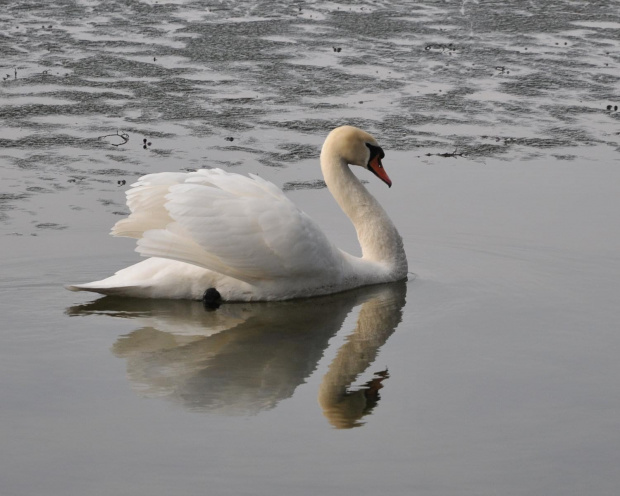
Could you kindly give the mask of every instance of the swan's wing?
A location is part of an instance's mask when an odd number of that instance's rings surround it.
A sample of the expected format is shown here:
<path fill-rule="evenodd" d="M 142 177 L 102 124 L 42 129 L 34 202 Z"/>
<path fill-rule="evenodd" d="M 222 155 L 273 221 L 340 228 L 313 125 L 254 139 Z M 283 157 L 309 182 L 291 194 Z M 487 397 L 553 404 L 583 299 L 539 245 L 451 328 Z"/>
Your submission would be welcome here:
<path fill-rule="evenodd" d="M 179 175 L 150 175 L 140 179 L 135 185 L 136 192 L 129 191 L 128 198 L 132 212 L 124 225 L 119 222 L 113 232 L 140 234 L 137 251 L 144 256 L 168 258 L 194 264 L 247 282 L 285 277 L 316 276 L 339 269 L 343 257 L 313 221 L 293 204 L 276 185 L 253 175 L 248 177 L 214 169 Z"/>
<path fill-rule="evenodd" d="M 164 205 L 166 201 L 165 196 L 169 191 L 170 186 L 184 182 L 188 178 L 189 173 L 178 173 L 166 172 L 142 176 L 138 181 L 132 184 L 130 189 L 126 193 L 126 201 L 131 213 L 128 217 L 119 221 L 113 226 L 111 234 L 115 236 L 130 237 L 139 239 L 145 231 L 152 229 L 163 228 L 172 221 Z"/>

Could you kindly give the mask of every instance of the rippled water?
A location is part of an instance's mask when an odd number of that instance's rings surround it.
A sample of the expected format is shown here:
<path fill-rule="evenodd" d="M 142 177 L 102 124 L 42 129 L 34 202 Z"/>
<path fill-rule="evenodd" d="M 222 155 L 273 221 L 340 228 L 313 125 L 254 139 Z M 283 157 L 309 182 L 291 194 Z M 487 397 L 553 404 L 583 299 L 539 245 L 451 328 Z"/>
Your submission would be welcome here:
<path fill-rule="evenodd" d="M 618 313 L 620 288 L 620 167 L 620 13 L 617 2 L 368 1 L 350 2 L 66 0 L 54 1 L 0 1 L 0 313 L 0 388 L 2 400 L 0 491 L 3 495 L 163 494 L 499 494 L 616 495 L 619 479 Z M 241 173 L 256 172 L 281 186 L 343 249 L 358 252 L 354 232 L 324 189 L 317 163 L 320 146 L 329 129 L 346 122 L 373 132 L 386 151 L 385 165 L 395 185 L 389 190 L 369 175 L 364 177 L 403 233 L 412 274 L 407 284 L 377 287 L 321 299 L 265 305 L 227 305 L 209 314 L 193 302 L 132 302 L 65 292 L 62 284 L 99 279 L 137 260 L 132 241 L 108 237 L 109 227 L 126 212 L 125 186 L 144 173 L 214 166 Z"/>

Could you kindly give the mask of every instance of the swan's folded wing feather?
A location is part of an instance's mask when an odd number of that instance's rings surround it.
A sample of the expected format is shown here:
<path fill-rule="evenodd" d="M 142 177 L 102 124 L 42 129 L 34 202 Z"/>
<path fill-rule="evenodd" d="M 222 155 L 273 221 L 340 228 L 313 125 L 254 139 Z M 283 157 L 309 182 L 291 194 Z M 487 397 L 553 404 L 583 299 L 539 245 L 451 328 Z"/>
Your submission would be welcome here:
<path fill-rule="evenodd" d="M 143 255 L 169 258 L 195 264 L 247 282 L 284 277 L 316 276 L 333 270 L 338 263 L 338 251 L 309 217 L 301 211 L 273 184 L 254 176 L 250 178 L 217 170 L 196 172 L 183 183 L 169 186 L 164 206 L 172 222 L 163 227 L 147 231 L 138 242 L 137 251 Z"/>
<path fill-rule="evenodd" d="M 171 185 L 184 183 L 193 173 L 182 173 L 165 172 L 145 175 L 139 178 L 126 193 L 126 202 L 131 212 L 128 217 L 117 222 L 110 231 L 113 236 L 139 238 L 148 230 L 162 228 L 172 221 L 165 207 L 165 197 L 168 193 Z"/>

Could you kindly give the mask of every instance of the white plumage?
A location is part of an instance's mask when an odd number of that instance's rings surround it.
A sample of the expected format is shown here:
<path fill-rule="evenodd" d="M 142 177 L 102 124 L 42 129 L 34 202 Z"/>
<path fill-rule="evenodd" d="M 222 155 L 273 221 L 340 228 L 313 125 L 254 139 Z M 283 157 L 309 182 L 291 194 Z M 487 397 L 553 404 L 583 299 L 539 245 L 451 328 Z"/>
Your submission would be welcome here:
<path fill-rule="evenodd" d="M 217 169 L 205 169 L 187 173 L 159 173 L 142 176 L 127 193 L 127 205 L 132 213 L 113 227 L 112 235 L 138 238 L 136 250 L 142 255 L 151 258 L 119 271 L 108 279 L 68 287 L 69 289 L 136 297 L 201 299 L 206 289 L 214 288 L 228 301 L 278 300 L 332 293 L 364 285 L 406 278 L 407 264 L 400 236 L 381 207 L 350 170 L 348 164 L 367 167 L 387 183 L 391 184 L 380 163 L 383 153 L 372 136 L 356 128 L 345 126 L 331 132 L 322 148 L 321 165 L 327 186 L 356 227 L 364 257 L 355 257 L 336 248 L 311 218 L 295 206 L 278 187 L 256 175 L 244 176 Z"/>

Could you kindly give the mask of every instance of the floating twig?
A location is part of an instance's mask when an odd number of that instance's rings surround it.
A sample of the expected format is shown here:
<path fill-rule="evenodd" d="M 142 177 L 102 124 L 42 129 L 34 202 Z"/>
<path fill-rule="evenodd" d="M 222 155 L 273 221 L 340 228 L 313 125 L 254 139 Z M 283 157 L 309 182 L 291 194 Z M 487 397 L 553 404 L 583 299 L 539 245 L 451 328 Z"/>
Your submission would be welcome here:
<path fill-rule="evenodd" d="M 106 140 L 110 145 L 115 146 L 121 146 L 125 144 L 129 141 L 129 135 L 126 133 L 121 133 L 117 130 L 118 131 L 114 134 L 106 135 L 98 137 L 97 139 L 101 140 L 105 140 L 106 138 L 119 137 L 123 140 L 123 141 L 119 143 L 115 143 L 108 140 Z"/>

